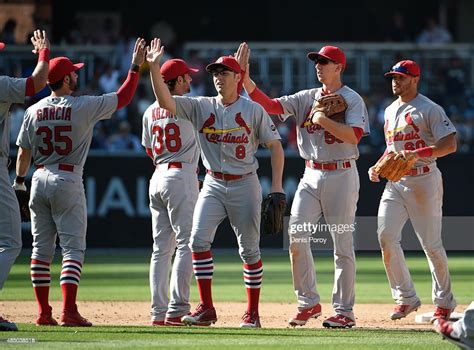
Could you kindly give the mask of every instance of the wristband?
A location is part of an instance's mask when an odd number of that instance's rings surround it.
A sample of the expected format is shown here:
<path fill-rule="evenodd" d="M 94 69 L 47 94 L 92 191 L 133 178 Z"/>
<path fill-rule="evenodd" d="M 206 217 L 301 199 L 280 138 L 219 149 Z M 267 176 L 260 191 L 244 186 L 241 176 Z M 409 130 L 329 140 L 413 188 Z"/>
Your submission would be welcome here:
<path fill-rule="evenodd" d="M 130 67 L 130 70 L 135 72 L 139 72 L 139 67 L 140 69 L 139 65 L 137 65 L 133 63 L 132 63 Z"/>
<path fill-rule="evenodd" d="M 43 61 L 48 63 L 50 59 L 50 50 L 47 48 L 42 48 L 44 49 L 40 49 L 39 54 L 38 60 L 39 62 Z"/>
<path fill-rule="evenodd" d="M 15 182 L 19 184 L 23 184 L 25 181 L 25 177 L 17 176 L 16 175 Z"/>
<path fill-rule="evenodd" d="M 431 147 L 424 147 L 422 148 L 416 149 L 415 151 L 420 158 L 422 158 L 431 157 L 433 154 L 433 148 Z"/>

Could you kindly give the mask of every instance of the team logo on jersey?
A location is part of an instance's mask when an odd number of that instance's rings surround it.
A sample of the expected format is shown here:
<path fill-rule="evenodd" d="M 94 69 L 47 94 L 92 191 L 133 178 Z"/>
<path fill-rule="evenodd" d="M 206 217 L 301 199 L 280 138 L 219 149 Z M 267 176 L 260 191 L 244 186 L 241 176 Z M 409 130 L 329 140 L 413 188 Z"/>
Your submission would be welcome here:
<path fill-rule="evenodd" d="M 223 129 L 217 129 L 213 126 L 216 120 L 215 114 L 211 113 L 207 120 L 204 123 L 199 132 L 205 134 L 207 141 L 214 143 L 248 143 L 249 141 L 246 132 L 249 136 L 251 132 L 250 128 L 242 117 L 240 112 L 235 115 L 235 121 L 238 126 L 233 128 Z M 244 131 L 241 135 L 237 136 L 235 134 L 231 134 L 242 130 Z"/>
<path fill-rule="evenodd" d="M 320 130 L 323 128 L 318 124 L 316 124 L 312 122 L 312 119 L 310 115 L 311 109 L 309 109 L 307 113 L 306 117 L 302 123 L 301 122 L 300 128 L 304 129 L 305 127 L 307 131 L 307 132 L 311 134 L 318 130 Z"/>
<path fill-rule="evenodd" d="M 391 145 L 396 141 L 406 141 L 417 140 L 421 139 L 419 132 L 420 130 L 418 126 L 414 123 L 412 114 L 409 111 L 404 117 L 406 124 L 400 127 L 396 128 L 392 130 L 388 130 L 388 120 L 386 120 L 384 127 L 385 132 L 385 136 L 387 145 Z"/>

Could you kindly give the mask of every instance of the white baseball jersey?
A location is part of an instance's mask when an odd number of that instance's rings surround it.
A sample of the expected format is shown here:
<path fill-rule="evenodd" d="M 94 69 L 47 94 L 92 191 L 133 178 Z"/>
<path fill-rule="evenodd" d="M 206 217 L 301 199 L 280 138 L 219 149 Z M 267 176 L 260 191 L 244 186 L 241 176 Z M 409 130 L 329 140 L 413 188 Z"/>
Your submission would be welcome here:
<path fill-rule="evenodd" d="M 424 166 L 430 164 L 429 171 L 415 176 L 406 176 L 397 182 L 388 181 L 381 199 L 378 212 L 378 236 L 384 258 L 383 259 L 394 300 L 399 304 L 415 305 L 420 302 L 412 279 L 410 275 L 400 243 L 402 236 L 402 229 L 405 223 L 409 219 L 426 254 L 432 274 L 432 301 L 436 306 L 448 309 L 454 309 L 456 301 L 452 292 L 448 261 L 442 242 L 442 219 L 443 185 L 441 172 L 437 169 L 434 156 L 417 159 L 416 167 Z M 444 137 L 457 132 L 441 107 L 423 95 L 419 94 L 408 103 L 399 105 L 398 99 L 385 109 L 385 125 L 384 129 L 387 147 L 388 151 L 412 150 L 432 145 Z"/>
<path fill-rule="evenodd" d="M 280 116 L 281 120 L 285 120 L 291 115 L 295 117 L 297 125 L 297 141 L 300 155 L 303 159 L 310 160 L 315 160 L 319 162 L 328 162 L 342 160 L 357 159 L 359 155 L 357 145 L 345 143 L 324 129 L 319 125 L 312 123 L 309 114 L 315 100 L 319 99 L 322 95 L 322 88 L 314 88 L 312 89 L 304 90 L 292 95 L 281 97 L 277 99 L 282 105 L 284 110 L 284 114 Z M 368 113 L 364 102 L 360 95 L 346 85 L 334 92 L 343 96 L 348 106 L 345 113 L 346 125 L 363 129 L 366 136 L 370 131 L 368 121 Z"/>
<path fill-rule="evenodd" d="M 190 121 L 185 119 L 174 116 L 167 110 L 159 107 L 156 101 L 144 112 L 143 119 L 142 146 L 152 149 L 154 165 L 163 163 L 178 162 L 188 163 L 197 165 L 199 158 L 199 151 L 196 141 L 197 137 L 195 129 Z"/>
<path fill-rule="evenodd" d="M 28 108 L 17 140 L 17 145 L 32 150 L 32 156 L 36 165 L 43 165 L 54 164 L 59 162 L 82 167 L 85 163 L 92 138 L 94 125 L 100 120 L 110 118 L 117 108 L 117 93 L 112 93 L 100 96 L 82 96 L 78 97 L 68 96 L 56 97 L 50 96 L 45 98 Z"/>
<path fill-rule="evenodd" d="M 385 109 L 385 120 L 384 131 L 388 151 L 413 150 L 433 145 L 441 139 L 457 131 L 454 126 L 447 116 L 443 108 L 438 105 L 422 94 L 418 94 L 415 98 L 408 103 L 400 105 L 397 99 Z M 426 165 L 435 161 L 435 157 L 427 157 L 425 158 L 420 158 L 415 165 L 416 167 Z"/>
<path fill-rule="evenodd" d="M 0 76 L 0 157 L 5 158 L 9 157 L 10 143 L 10 122 L 9 118 L 10 108 L 13 103 L 24 103 L 25 98 L 26 80 L 25 78 L 13 78 L 5 76 Z"/>
<path fill-rule="evenodd" d="M 193 125 L 189 120 L 171 115 L 168 110 L 161 108 L 156 100 L 144 113 L 143 118 L 142 145 L 152 150 L 154 165 L 160 165 L 155 170 L 149 186 L 150 210 L 152 215 L 153 251 L 150 263 L 150 287 L 152 300 L 151 309 L 152 321 L 161 321 L 167 318 L 173 318 L 188 314 L 190 309 L 189 297 L 192 274 L 192 259 L 189 244 L 191 232 L 193 214 L 199 191 L 198 186 L 197 172 L 199 156 L 196 131 Z M 174 163 L 181 162 L 181 166 L 177 168 L 167 168 L 166 163 Z M 173 254 L 175 259 L 172 265 L 171 281 L 169 274 Z"/>
<path fill-rule="evenodd" d="M 355 162 L 359 155 L 357 145 L 346 143 L 311 121 L 310 114 L 314 101 L 322 96 L 322 88 L 313 88 L 288 96 L 284 96 L 278 99 L 284 110 L 284 114 L 279 117 L 284 121 L 292 114 L 296 120 L 297 140 L 300 156 L 306 160 L 312 160 L 323 163 L 350 160 L 351 167 L 332 171 L 319 170 L 307 167 L 301 179 L 292 204 L 289 228 L 312 223 L 316 224 L 323 215 L 329 224 L 353 224 L 356 210 L 359 190 L 359 178 Z M 337 272 L 335 276 L 332 298 L 332 305 L 336 313 L 354 319 L 353 308 L 355 297 L 355 257 L 352 232 L 339 233 L 331 230 L 334 247 L 334 261 Z M 307 231 L 294 233 L 289 230 L 290 242 L 290 254 L 292 265 L 293 283 L 298 302 L 298 308 L 302 310 L 315 305 L 321 301 L 316 286 L 316 274 L 309 239 L 312 233 Z M 354 91 L 345 85 L 334 92 L 343 96 L 348 106 L 345 115 L 345 125 L 361 128 L 365 134 L 369 134 L 368 114 L 363 99 Z M 301 241 L 292 239 L 302 237 Z"/>
<path fill-rule="evenodd" d="M 1 290 L 12 266 L 22 247 L 21 236 L 21 227 L 20 214 L 17 200 L 11 185 L 11 181 L 8 172 L 8 159 L 10 147 L 10 123 L 9 112 L 12 103 L 24 103 L 26 84 L 26 79 L 11 78 L 6 76 L 0 76 L 0 191 L 1 193 L 0 200 L 0 290 Z"/>
<path fill-rule="evenodd" d="M 217 172 L 240 175 L 256 171 L 258 167 L 258 162 L 255 156 L 259 143 L 264 144 L 273 140 L 279 140 L 280 136 L 273 122 L 265 110 L 258 104 L 240 96 L 237 101 L 228 106 L 224 106 L 217 97 L 193 97 L 175 96 L 178 115 L 191 121 L 198 132 L 198 143 L 201 149 L 203 163 L 207 169 Z"/>

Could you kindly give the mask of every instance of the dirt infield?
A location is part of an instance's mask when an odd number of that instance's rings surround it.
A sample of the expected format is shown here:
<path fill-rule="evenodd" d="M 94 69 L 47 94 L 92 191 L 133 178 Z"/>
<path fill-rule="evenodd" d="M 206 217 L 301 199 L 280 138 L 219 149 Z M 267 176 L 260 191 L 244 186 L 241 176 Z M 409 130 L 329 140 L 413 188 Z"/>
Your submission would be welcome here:
<path fill-rule="evenodd" d="M 82 302 L 78 304 L 81 314 L 87 318 L 96 325 L 131 325 L 144 326 L 150 324 L 149 307 L 149 302 L 125 302 L 96 301 L 92 302 Z M 357 327 L 362 328 L 407 329 L 432 329 L 431 324 L 419 324 L 415 322 L 415 312 L 404 319 L 396 321 L 390 320 L 388 316 L 394 305 L 390 304 L 356 304 L 355 311 Z M 268 328 L 288 328 L 287 321 L 296 311 L 296 304 L 270 303 L 261 303 L 260 311 L 262 326 Z M 37 304 L 33 301 L 1 301 L 0 306 L 0 313 L 13 321 L 21 323 L 34 323 L 37 311 Z M 245 303 L 226 303 L 215 303 L 218 317 L 218 322 L 213 326 L 220 327 L 238 327 L 242 315 L 246 307 Z M 309 328 L 322 328 L 322 320 L 332 315 L 332 307 L 328 304 L 323 304 L 323 315 L 316 320 L 311 319 L 305 327 Z M 53 316 L 59 320 L 61 306 L 61 302 L 52 302 Z M 433 305 L 423 305 L 416 313 L 423 313 L 433 311 Z M 456 310 L 461 311 L 465 309 L 466 305 L 459 305 Z"/>

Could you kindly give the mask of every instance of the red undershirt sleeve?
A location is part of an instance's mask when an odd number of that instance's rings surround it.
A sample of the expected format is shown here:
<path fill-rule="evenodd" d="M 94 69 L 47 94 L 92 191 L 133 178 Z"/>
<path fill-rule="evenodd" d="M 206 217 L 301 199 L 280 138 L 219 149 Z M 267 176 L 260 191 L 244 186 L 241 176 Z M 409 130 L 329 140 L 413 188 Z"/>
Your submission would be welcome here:
<path fill-rule="evenodd" d="M 354 133 L 358 141 L 358 143 L 359 143 L 363 135 L 363 129 L 358 127 L 352 127 L 354 131 Z"/>
<path fill-rule="evenodd" d="M 27 78 L 25 90 L 25 96 L 29 96 L 30 97 L 35 95 L 35 94 L 40 91 L 35 91 L 34 82 L 32 76 L 31 76 Z M 44 48 L 39 51 L 38 62 L 40 62 L 45 61 L 45 62 L 49 63 L 50 59 L 50 51 L 48 48 Z"/>
<path fill-rule="evenodd" d="M 118 101 L 117 106 L 117 110 L 118 110 L 126 106 L 130 103 L 135 92 L 138 84 L 139 77 L 139 73 L 129 70 L 127 78 L 117 92 Z"/>
<path fill-rule="evenodd" d="M 25 96 L 34 96 L 35 94 L 34 82 L 32 76 L 28 77 L 26 81 Z"/>
<path fill-rule="evenodd" d="M 271 99 L 257 87 L 256 87 L 253 92 L 249 95 L 252 100 L 258 103 L 270 114 L 274 114 L 279 115 L 284 113 L 283 107 L 280 102 L 276 99 Z"/>

